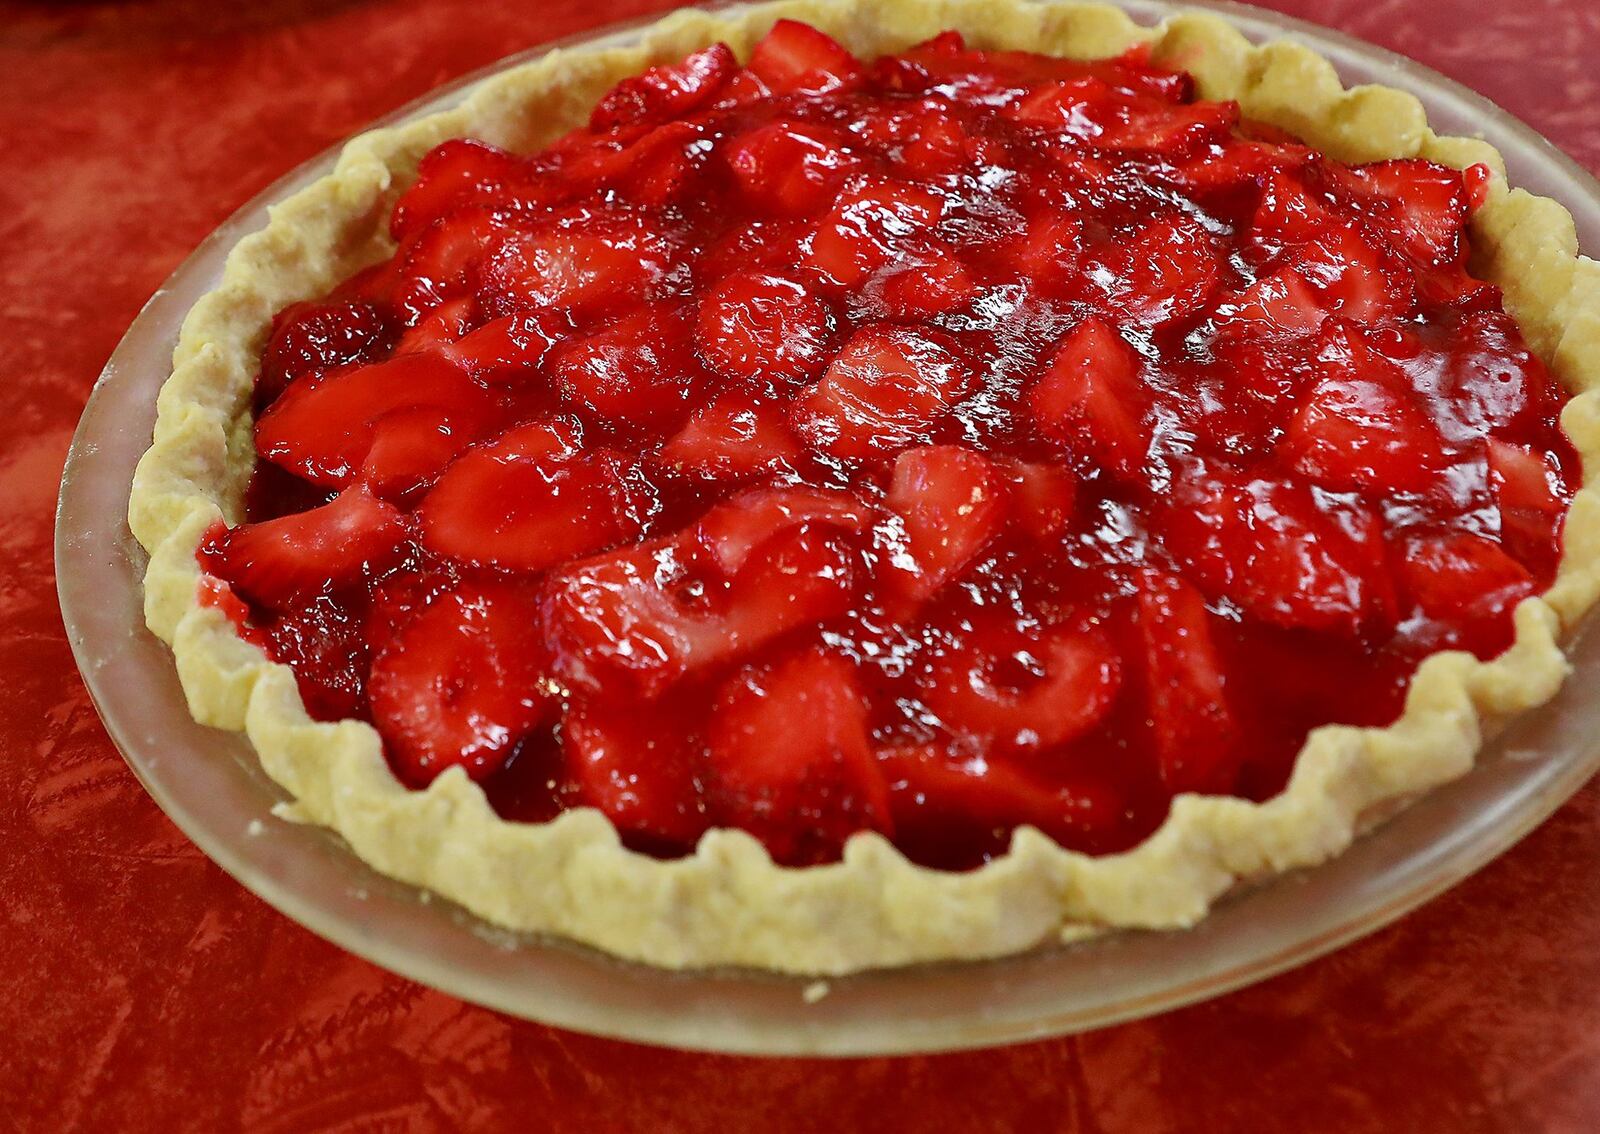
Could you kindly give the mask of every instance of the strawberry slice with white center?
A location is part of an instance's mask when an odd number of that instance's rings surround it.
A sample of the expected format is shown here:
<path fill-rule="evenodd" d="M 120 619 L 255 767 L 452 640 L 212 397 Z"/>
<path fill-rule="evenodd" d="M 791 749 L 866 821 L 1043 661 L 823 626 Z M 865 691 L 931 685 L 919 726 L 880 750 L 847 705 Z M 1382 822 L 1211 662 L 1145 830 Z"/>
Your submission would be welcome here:
<path fill-rule="evenodd" d="M 1399 368 L 1372 350 L 1352 328 L 1332 322 L 1321 338 L 1316 362 L 1323 375 L 1289 423 L 1278 449 L 1286 463 L 1308 478 L 1333 490 L 1363 491 L 1376 495 L 1424 492 L 1438 484 L 1449 462 L 1437 424 L 1420 404 Z"/>
<path fill-rule="evenodd" d="M 1144 675 L 1150 722 L 1162 781 L 1171 792 L 1226 792 L 1234 786 L 1239 770 L 1237 747 L 1239 733 L 1226 691 L 1226 675 L 1211 631 L 1211 617 L 1199 592 L 1179 577 L 1151 568 L 1138 575 L 1137 624 L 1144 655 Z"/>
<path fill-rule="evenodd" d="M 647 123 L 657 124 L 689 114 L 711 100 L 738 68 L 730 47 L 720 42 L 691 54 L 677 64 L 651 66 L 641 73 L 622 80 L 601 98 L 591 116 L 590 127 L 596 134 L 619 126 Z"/>
<path fill-rule="evenodd" d="M 1062 342 L 1050 364 L 1027 394 L 1028 413 L 1043 435 L 1063 443 L 1087 461 L 1121 477 L 1134 477 L 1145 462 L 1154 435 L 1149 417 L 1153 399 L 1141 376 L 1141 358 L 1114 328 L 1099 318 L 1088 318 L 1076 326 Z"/>
<path fill-rule="evenodd" d="M 521 426 L 455 460 L 424 499 L 418 511 L 422 542 L 433 551 L 461 562 L 524 571 L 538 571 L 638 536 L 641 527 L 635 502 L 631 498 L 628 460 L 608 449 L 582 447 L 580 431 L 562 419 Z"/>
<path fill-rule="evenodd" d="M 1441 267 L 1461 263 L 1466 247 L 1464 236 L 1468 213 L 1468 197 L 1461 171 L 1414 157 L 1350 167 L 1329 166 L 1340 187 L 1364 210 L 1380 211 L 1398 233 L 1398 245 L 1419 263 Z"/>
<path fill-rule="evenodd" d="M 773 387 L 812 381 L 825 365 L 833 321 L 826 305 L 801 285 L 781 276 L 755 272 L 742 272 L 728 276 L 704 296 L 699 306 L 695 338 L 701 354 L 713 369 L 726 378 Z"/>
<path fill-rule="evenodd" d="M 1122 661 L 1109 636 L 1099 627 L 1062 625 L 1043 627 L 1025 625 L 1002 615 L 973 628 L 932 658 L 919 684 L 922 700 L 952 732 L 1006 751 L 1040 751 L 1060 747 L 1090 730 L 1108 714 L 1122 685 Z"/>
<path fill-rule="evenodd" d="M 479 781 L 500 768 L 521 740 L 553 718 L 556 710 L 546 675 L 548 657 L 538 633 L 537 606 L 530 594 L 510 583 L 469 586 L 441 595 L 400 628 L 395 638 L 374 657 L 368 688 L 374 723 L 384 740 L 387 753 L 400 778 L 413 787 L 424 787 L 447 768 L 459 766 Z"/>
<path fill-rule="evenodd" d="M 719 151 L 745 201 L 755 210 L 787 216 L 809 215 L 832 202 L 845 179 L 862 167 L 863 161 L 851 146 L 847 133 L 822 123 L 789 119 L 766 122 L 728 140 Z"/>
<path fill-rule="evenodd" d="M 478 297 L 485 311 L 498 316 L 530 308 L 555 308 L 579 322 L 617 312 L 655 292 L 671 266 L 663 235 L 640 218 L 611 209 L 587 208 L 572 211 L 556 221 L 532 231 L 506 232 L 490 243 L 480 269 Z"/>
<path fill-rule="evenodd" d="M 1447 622 L 1496 621 L 1522 599 L 1534 593 L 1537 584 L 1528 570 L 1495 541 L 1464 531 L 1409 533 L 1396 541 L 1399 576 L 1405 590 L 1427 616 Z"/>
<path fill-rule="evenodd" d="M 1077 498 L 1078 479 L 1068 467 L 1052 462 L 1032 462 L 1016 460 L 996 461 L 996 469 L 1009 485 L 1012 521 L 1035 543 L 1049 545 L 1060 538 L 1069 524 Z"/>
<path fill-rule="evenodd" d="M 904 545 L 891 559 L 886 581 L 915 601 L 924 601 L 958 578 L 1000 531 L 1005 522 L 1008 508 L 1008 491 L 1004 476 L 981 454 L 959 446 L 943 445 L 906 450 L 897 458 L 885 503 L 903 525 Z"/>
<path fill-rule="evenodd" d="M 896 179 L 878 178 L 860 182 L 843 190 L 832 209 L 821 218 L 812 237 L 806 264 L 840 287 L 858 287 L 875 271 L 893 262 L 899 253 L 915 244 L 939 223 L 946 203 L 943 197 L 929 188 Z"/>
<path fill-rule="evenodd" d="M 432 408 L 465 429 L 481 428 L 492 416 L 495 401 L 485 388 L 471 379 L 460 367 L 432 352 L 398 356 L 385 362 L 341 370 L 295 383 L 256 421 L 256 446 L 259 456 L 319 485 L 342 486 L 350 482 L 365 461 L 375 436 L 375 422 L 399 409 Z"/>
<path fill-rule="evenodd" d="M 811 447 L 840 459 L 857 460 L 890 455 L 919 440 L 927 440 L 929 427 L 975 390 L 978 378 L 960 356 L 953 340 L 931 328 L 917 330 L 889 325 L 872 325 L 859 329 L 844 345 L 819 382 L 798 395 L 790 415 L 796 431 Z"/>
<path fill-rule="evenodd" d="M 1117 93 L 1101 79 L 1089 75 L 1065 80 L 1042 84 L 1023 94 L 1004 111 L 1007 117 L 1019 124 L 1080 140 L 1093 140 L 1106 129 L 1090 110 L 1097 105 L 1115 99 Z"/>
<path fill-rule="evenodd" d="M 815 649 L 790 655 L 763 669 L 744 672 L 726 683 L 709 728 L 709 752 L 719 819 L 760 837 L 777 861 L 793 865 L 834 860 L 848 836 L 860 831 L 892 832 L 888 783 L 871 749 L 867 705 L 852 664 L 844 658 Z"/>
<path fill-rule="evenodd" d="M 359 582 L 367 574 L 384 570 L 402 558 L 408 539 L 406 520 L 399 510 L 358 485 L 346 489 L 330 503 L 306 511 L 230 529 L 214 553 L 219 562 L 215 572 L 247 597 L 268 606 L 296 603 L 316 594 Z"/>
<path fill-rule="evenodd" d="M 753 49 L 747 66 L 773 94 L 823 93 L 854 85 L 862 77 L 861 63 L 838 42 L 814 27 L 788 19 L 779 19 Z"/>
<path fill-rule="evenodd" d="M 738 574 L 756 550 L 783 533 L 809 526 L 832 527 L 848 533 L 863 534 L 872 522 L 873 510 L 848 492 L 799 486 L 755 489 L 740 494 L 710 510 L 695 527 L 695 535 L 703 551 L 729 578 Z"/>
<path fill-rule="evenodd" d="M 1500 512 L 1502 539 L 1524 561 L 1532 562 L 1546 554 L 1555 543 L 1567 502 L 1559 488 L 1561 479 L 1547 458 L 1524 447 L 1490 437 L 1486 443 L 1491 486 Z"/>
<path fill-rule="evenodd" d="M 1324 497 L 1308 485 L 1266 478 L 1247 480 L 1212 471 L 1209 479 L 1198 475 L 1179 476 L 1172 506 L 1165 516 L 1165 543 L 1193 580 L 1210 596 L 1229 599 L 1249 614 L 1271 624 L 1354 636 L 1367 627 L 1393 624 L 1396 602 L 1384 555 L 1381 521 L 1370 508 L 1353 501 Z"/>
<path fill-rule="evenodd" d="M 667 440 L 658 453 L 658 460 L 667 467 L 685 470 L 715 480 L 736 480 L 798 464 L 803 450 L 789 429 L 784 409 L 768 399 L 737 393 L 725 394 L 700 409 L 680 431 Z"/>
<path fill-rule="evenodd" d="M 664 714 L 636 700 L 577 699 L 562 719 L 565 769 L 578 786 L 581 803 L 600 809 L 631 844 L 642 844 L 646 850 L 684 851 L 691 847 L 710 824 L 703 785 L 703 763 L 688 737 Z"/>
<path fill-rule="evenodd" d="M 645 306 L 590 334 L 564 342 L 553 350 L 545 369 L 559 391 L 565 405 L 585 421 L 613 426 L 669 428 L 687 416 L 691 397 L 704 372 L 692 349 L 692 324 L 684 305 L 666 303 Z"/>

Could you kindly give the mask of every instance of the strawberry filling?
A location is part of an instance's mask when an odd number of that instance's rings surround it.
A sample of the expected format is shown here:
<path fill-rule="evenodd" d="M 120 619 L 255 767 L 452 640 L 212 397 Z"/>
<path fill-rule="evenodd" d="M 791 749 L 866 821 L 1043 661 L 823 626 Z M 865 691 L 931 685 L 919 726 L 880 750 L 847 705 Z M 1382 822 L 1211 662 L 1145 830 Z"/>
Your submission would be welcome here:
<path fill-rule="evenodd" d="M 277 315 L 262 354 L 248 523 L 207 537 L 202 594 L 295 674 L 313 716 L 372 721 L 401 780 L 416 787 L 460 767 L 509 820 L 542 821 L 569 807 L 600 808 L 634 848 L 675 857 L 713 826 L 748 830 L 785 864 L 834 861 L 854 832 L 878 831 L 923 864 L 965 869 L 1000 853 L 1024 824 L 1092 854 L 1136 845 L 1185 791 L 1266 799 L 1281 789 L 1311 728 L 1393 721 L 1420 659 L 1443 648 L 1492 657 L 1512 641 L 1512 608 L 1552 582 L 1579 464 L 1557 421 L 1565 397 L 1472 267 L 1469 216 L 1489 191 L 1485 176 L 1411 159 L 1343 167 L 1134 54 L 1093 63 L 970 49 L 952 32 L 893 56 L 861 61 L 815 28 L 780 20 L 743 65 L 722 44 L 651 68 L 605 95 L 587 125 L 531 156 L 457 140 L 431 151 L 393 210 L 394 258 Z"/>

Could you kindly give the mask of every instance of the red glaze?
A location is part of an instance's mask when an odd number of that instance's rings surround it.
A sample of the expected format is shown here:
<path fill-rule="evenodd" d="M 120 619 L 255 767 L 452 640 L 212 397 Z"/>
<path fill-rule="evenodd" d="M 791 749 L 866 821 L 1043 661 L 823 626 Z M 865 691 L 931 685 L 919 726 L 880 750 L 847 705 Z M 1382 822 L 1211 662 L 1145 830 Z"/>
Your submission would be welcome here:
<path fill-rule="evenodd" d="M 264 352 L 251 523 L 207 541 L 208 595 L 296 673 L 314 714 L 372 719 L 403 779 L 418 785 L 459 764 L 508 818 L 538 820 L 577 804 L 601 807 L 638 848 L 679 855 L 710 825 L 750 829 L 785 863 L 831 861 L 854 830 L 879 830 L 929 865 L 967 868 L 1001 851 L 1021 823 L 1092 853 L 1129 847 L 1158 826 L 1176 792 L 1274 795 L 1311 727 L 1392 721 L 1420 657 L 1450 647 L 1491 657 L 1512 640 L 1511 607 L 1552 580 L 1578 463 L 1556 420 L 1565 396 L 1526 347 L 1493 288 L 1470 277 L 1467 220 L 1485 181 L 1421 161 L 1338 166 L 1135 55 L 1092 63 L 969 50 L 950 33 L 896 57 L 860 62 L 818 31 L 782 20 L 743 69 L 719 46 L 618 85 L 584 128 L 527 158 L 468 141 L 439 146 L 394 211 L 395 259 L 279 316 Z"/>

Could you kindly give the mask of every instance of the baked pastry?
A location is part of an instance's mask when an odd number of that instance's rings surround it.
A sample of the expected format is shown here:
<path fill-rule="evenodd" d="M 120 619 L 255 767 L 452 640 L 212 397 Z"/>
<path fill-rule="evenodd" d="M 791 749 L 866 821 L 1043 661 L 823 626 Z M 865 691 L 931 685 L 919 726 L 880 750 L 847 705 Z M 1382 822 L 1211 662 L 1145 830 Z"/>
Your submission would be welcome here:
<path fill-rule="evenodd" d="M 334 174 L 288 202 L 231 256 L 223 285 L 190 314 L 129 510 L 151 556 L 146 608 L 173 651 L 197 719 L 247 732 L 299 817 L 335 828 L 376 868 L 440 892 L 500 925 L 560 934 L 659 965 L 741 964 L 812 973 L 1010 952 L 1098 927 L 1188 925 L 1237 879 L 1315 862 L 1343 848 L 1360 822 L 1468 768 L 1484 726 L 1548 698 L 1565 672 L 1557 639 L 1600 592 L 1593 495 L 1580 479 L 1595 450 L 1593 265 L 1578 259 L 1560 206 L 1509 190 L 1487 145 L 1429 134 L 1413 99 L 1381 88 L 1342 92 L 1327 65 L 1299 47 L 1251 47 L 1215 19 L 1183 16 L 1150 30 L 1098 5 L 786 5 L 663 20 L 637 49 L 561 53 L 491 80 L 462 109 L 352 141 Z"/>

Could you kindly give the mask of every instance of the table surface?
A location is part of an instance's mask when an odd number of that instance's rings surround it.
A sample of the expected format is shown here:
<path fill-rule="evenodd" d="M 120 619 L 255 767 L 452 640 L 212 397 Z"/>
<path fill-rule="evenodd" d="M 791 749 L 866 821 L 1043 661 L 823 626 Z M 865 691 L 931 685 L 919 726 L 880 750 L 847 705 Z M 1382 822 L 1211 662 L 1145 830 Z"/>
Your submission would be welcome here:
<path fill-rule="evenodd" d="M 980 1053 L 842 1062 L 741 1059 L 655 1050 L 514 1021 L 397 978 L 314 937 L 247 894 L 189 844 L 144 794 L 107 738 L 73 668 L 54 597 L 50 543 L 56 486 L 73 427 L 99 369 L 142 303 L 206 233 L 269 181 L 397 104 L 511 52 L 607 22 L 672 6 L 659 0 L 287 0 L 24 4 L 0 0 L 0 685 L 0 919 L 1 1129 L 223 1131 L 506 1129 L 695 1131 L 876 1129 L 1057 1129 L 1086 1132 L 1309 1129 L 1595 1130 L 1600 1124 L 1600 792 L 1593 784 L 1502 860 L 1391 928 L 1323 960 L 1211 1003 L 1087 1035 Z M 1593 169 L 1600 169 L 1600 10 L 1584 0 L 1276 0 L 1272 4 L 1410 55 L 1487 94 Z"/>

